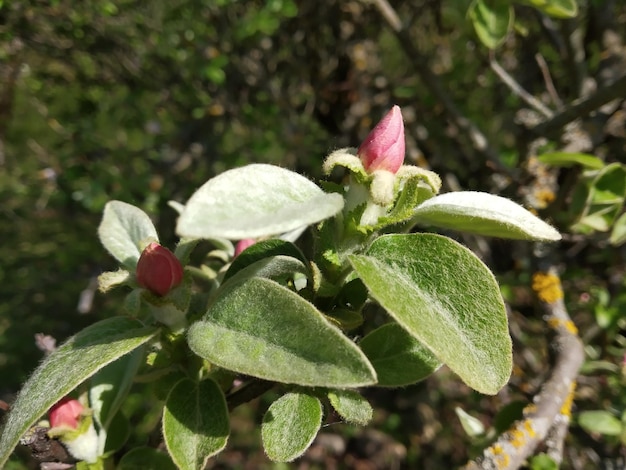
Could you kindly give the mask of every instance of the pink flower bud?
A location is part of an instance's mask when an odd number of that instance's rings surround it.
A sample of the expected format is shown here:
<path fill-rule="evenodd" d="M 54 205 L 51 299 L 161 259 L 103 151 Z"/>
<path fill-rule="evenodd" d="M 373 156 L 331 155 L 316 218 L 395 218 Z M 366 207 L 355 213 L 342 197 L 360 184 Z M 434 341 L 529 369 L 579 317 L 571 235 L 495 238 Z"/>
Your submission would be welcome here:
<path fill-rule="evenodd" d="M 78 400 L 65 397 L 50 408 L 49 413 L 49 419 L 51 428 L 60 427 L 68 427 L 75 430 L 78 426 L 79 419 L 84 408 L 82 404 Z"/>
<path fill-rule="evenodd" d="M 395 174 L 402 165 L 405 157 L 405 144 L 403 120 L 399 106 L 395 105 L 393 107 L 367 136 L 358 149 L 357 153 L 366 171 L 370 174 L 377 170 L 385 170 Z"/>
<path fill-rule="evenodd" d="M 236 257 L 247 248 L 257 242 L 253 239 L 242 239 L 235 245 L 234 256 L 235 257 Z"/>
<path fill-rule="evenodd" d="M 151 242 L 143 251 L 138 261 L 136 271 L 136 275 L 139 285 L 147 289 L 158 296 L 164 296 L 172 289 L 180 284 L 183 278 L 183 268 L 180 262 L 171 251 L 155 242 Z"/>

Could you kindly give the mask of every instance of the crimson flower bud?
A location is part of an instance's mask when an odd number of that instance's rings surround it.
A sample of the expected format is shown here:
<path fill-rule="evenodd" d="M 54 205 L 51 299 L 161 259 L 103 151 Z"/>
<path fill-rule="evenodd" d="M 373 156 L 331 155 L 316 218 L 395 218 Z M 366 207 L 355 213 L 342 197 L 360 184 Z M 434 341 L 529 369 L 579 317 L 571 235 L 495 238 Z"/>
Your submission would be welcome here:
<path fill-rule="evenodd" d="M 49 413 L 49 419 L 51 428 L 62 427 L 68 427 L 75 430 L 78 426 L 79 419 L 84 408 L 82 404 L 78 400 L 65 397 L 50 408 Z"/>
<path fill-rule="evenodd" d="M 180 262 L 171 251 L 155 242 L 151 242 L 143 251 L 138 261 L 136 271 L 136 275 L 139 285 L 147 289 L 158 296 L 164 296 L 181 283 L 183 278 L 183 268 Z"/>
<path fill-rule="evenodd" d="M 361 161 L 366 171 L 370 174 L 377 170 L 385 170 L 395 174 L 402 165 L 405 157 L 405 148 L 404 127 L 400 107 L 395 105 L 383 118 L 368 135 L 357 150 L 357 154 Z"/>
<path fill-rule="evenodd" d="M 257 242 L 253 239 L 248 238 L 250 239 L 243 239 L 238 242 L 235 246 L 234 255 L 234 257 L 236 257 L 247 248 Z"/>

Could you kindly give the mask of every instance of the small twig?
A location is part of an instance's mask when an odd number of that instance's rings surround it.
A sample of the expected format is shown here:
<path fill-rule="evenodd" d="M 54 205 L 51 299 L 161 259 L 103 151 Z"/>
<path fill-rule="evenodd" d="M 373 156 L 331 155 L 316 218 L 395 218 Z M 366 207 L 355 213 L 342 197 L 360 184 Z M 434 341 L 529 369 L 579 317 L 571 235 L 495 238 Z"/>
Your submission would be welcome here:
<path fill-rule="evenodd" d="M 496 74 L 509 88 L 512 92 L 536 110 L 548 118 L 553 117 L 553 112 L 539 100 L 524 89 L 496 60 L 494 51 L 492 49 L 489 54 L 489 62 L 492 69 Z"/>
<path fill-rule="evenodd" d="M 574 88 L 573 96 L 582 96 L 584 81 L 587 74 L 587 70 L 585 58 L 584 33 L 583 27 L 578 19 L 570 19 L 560 22 L 562 35 L 565 39 L 565 44 L 566 54 L 565 61 L 570 73 L 570 78 Z"/>
<path fill-rule="evenodd" d="M 233 392 L 229 394 L 226 398 L 229 410 L 232 410 L 241 405 L 261 396 L 266 392 L 272 389 L 276 384 L 272 382 L 259 379 L 252 379 L 251 381 L 243 385 Z"/>
<path fill-rule="evenodd" d="M 584 358 L 583 345 L 565 307 L 559 277 L 551 271 L 534 274 L 533 287 L 539 298 L 545 314 L 546 323 L 553 333 L 555 338 L 551 341 L 551 349 L 554 359 L 554 364 L 549 377 L 532 404 L 525 407 L 523 419 L 517 421 L 489 447 L 483 451 L 482 456 L 466 465 L 466 469 L 476 470 L 507 469 L 511 470 L 518 469 L 528 457 L 533 454 L 538 444 L 546 439 L 553 428 L 556 434 L 549 435 L 556 440 L 551 447 L 553 453 L 561 453 L 564 434 L 562 427 L 567 427 L 577 375 Z"/>
<path fill-rule="evenodd" d="M 415 72 L 429 90 L 442 104 L 448 116 L 455 125 L 468 136 L 475 150 L 483 154 L 495 170 L 508 175 L 509 171 L 501 162 L 497 152 L 491 147 L 487 138 L 479 128 L 463 114 L 441 84 L 441 79 L 435 75 L 428 66 L 429 60 L 417 49 L 407 29 L 403 25 L 397 13 L 387 0 L 370 0 L 378 10 L 395 34 L 397 39 Z"/>
<path fill-rule="evenodd" d="M 535 59 L 542 73 L 542 74 L 546 88 L 552 100 L 556 107 L 560 109 L 563 107 L 563 103 L 559 96 L 552 79 L 548 65 L 543 56 L 539 53 L 535 54 Z"/>
<path fill-rule="evenodd" d="M 569 106 L 551 118 L 529 129 L 534 134 L 538 136 L 548 136 L 560 130 L 566 125 L 579 118 L 586 116 L 607 103 L 615 99 L 623 98 L 626 94 L 626 74 L 611 84 L 601 88 L 587 98 L 576 100 Z"/>

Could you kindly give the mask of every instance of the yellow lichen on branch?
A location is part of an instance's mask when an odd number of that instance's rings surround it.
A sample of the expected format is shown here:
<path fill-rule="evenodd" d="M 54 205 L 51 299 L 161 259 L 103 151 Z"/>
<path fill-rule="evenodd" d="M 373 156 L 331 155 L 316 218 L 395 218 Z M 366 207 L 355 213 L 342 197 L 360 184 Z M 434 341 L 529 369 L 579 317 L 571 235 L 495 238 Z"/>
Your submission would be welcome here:
<path fill-rule="evenodd" d="M 578 335 L 578 330 L 574 323 L 570 319 L 566 320 L 555 318 L 549 318 L 547 321 L 548 325 L 553 329 L 564 328 L 573 335 Z"/>
<path fill-rule="evenodd" d="M 576 386 L 576 382 L 572 382 L 570 385 L 570 390 L 567 396 L 564 401 L 562 406 L 560 410 L 560 414 L 569 418 L 571 415 L 571 411 L 573 403 Z"/>
<path fill-rule="evenodd" d="M 563 292 L 559 277 L 555 275 L 543 272 L 538 272 L 533 275 L 532 282 L 532 288 L 536 293 L 540 300 L 547 303 L 552 303 L 563 298 Z"/>

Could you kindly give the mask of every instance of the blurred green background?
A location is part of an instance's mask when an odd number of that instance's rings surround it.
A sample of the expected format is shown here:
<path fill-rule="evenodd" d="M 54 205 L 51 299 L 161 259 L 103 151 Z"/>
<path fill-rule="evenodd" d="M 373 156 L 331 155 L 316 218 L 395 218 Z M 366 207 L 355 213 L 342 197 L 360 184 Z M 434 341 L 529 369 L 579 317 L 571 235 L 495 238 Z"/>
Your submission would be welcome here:
<path fill-rule="evenodd" d="M 206 180 L 226 169 L 251 162 L 273 163 L 319 178 L 323 158 L 337 147 L 356 146 L 392 104 L 400 104 L 405 119 L 408 163 L 428 166 L 442 175 L 445 191 L 460 189 L 498 192 L 521 201 L 526 180 L 509 176 L 525 165 L 519 144 L 523 136 L 516 117 L 526 105 L 489 70 L 488 52 L 478 41 L 466 14 L 470 1 L 391 1 L 409 27 L 409 36 L 422 56 L 409 58 L 376 9 L 366 2 L 346 0 L 308 1 L 164 0 L 0 1 L 0 398 L 9 402 L 42 356 L 35 344 L 35 333 L 50 334 L 60 341 L 98 319 L 120 313 L 123 291 L 103 296 L 95 292 L 95 276 L 116 266 L 99 244 L 96 231 L 104 204 L 114 198 L 138 205 L 152 216 L 166 245 L 173 245 L 175 212 L 166 205 L 168 200 L 183 202 Z M 517 368 L 511 383 L 497 398 L 477 396 L 444 370 L 426 382 L 398 391 L 374 390 L 368 394 L 378 411 L 371 430 L 332 424 L 300 464 L 271 467 L 261 452 L 254 424 L 268 399 L 236 412 L 230 449 L 209 465 L 213 468 L 449 468 L 461 465 L 482 445 L 464 434 L 453 408 L 460 406 L 489 425 L 503 404 L 530 399 L 544 377 L 546 347 L 542 323 L 533 310 L 529 245 L 465 237 L 460 240 L 476 249 L 498 276 L 510 307 Z M 584 335 L 590 360 L 579 385 L 578 409 L 603 409 L 620 424 L 626 401 L 621 363 L 625 345 L 621 315 L 626 304 L 623 286 L 624 249 L 607 247 L 605 238 L 567 239 L 561 249 L 568 306 Z M 599 79 L 607 54 L 605 34 L 624 38 L 626 6 L 620 2 L 586 1 L 577 20 L 551 20 L 530 7 L 516 6 L 516 32 L 498 49 L 499 61 L 530 92 L 547 101 L 546 78 L 535 56 L 545 59 L 561 99 L 568 103 L 582 92 L 570 75 L 572 52 L 558 40 L 582 33 L 586 76 Z M 569 442 L 573 450 L 566 456 L 568 468 L 596 468 L 598 462 L 618 462 L 625 457 L 623 425 L 594 432 L 574 424 Z M 506 171 L 498 172 L 472 145 L 416 71 L 415 59 L 429 69 L 461 112 L 484 132 Z M 608 161 L 626 161 L 625 132 L 608 129 L 589 151 Z M 138 425 L 138 434 L 150 432 Z M 132 410 L 142 409 L 138 399 Z"/>

